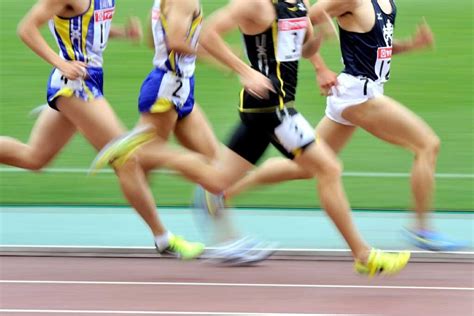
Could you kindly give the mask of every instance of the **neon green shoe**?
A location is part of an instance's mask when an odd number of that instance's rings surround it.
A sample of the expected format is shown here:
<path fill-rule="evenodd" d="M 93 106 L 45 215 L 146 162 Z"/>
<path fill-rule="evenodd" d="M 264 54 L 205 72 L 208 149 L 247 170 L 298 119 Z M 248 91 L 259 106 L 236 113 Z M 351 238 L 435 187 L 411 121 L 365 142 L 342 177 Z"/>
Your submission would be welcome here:
<path fill-rule="evenodd" d="M 189 260 L 194 259 L 200 256 L 204 252 L 205 246 L 204 244 L 196 242 L 192 242 L 186 241 L 183 237 L 179 236 L 172 235 L 169 240 L 169 246 L 165 250 L 161 251 L 157 248 L 158 252 L 164 254 L 169 254 L 178 258 L 185 260 Z"/>
<path fill-rule="evenodd" d="M 113 140 L 104 147 L 98 154 L 94 160 L 90 168 L 89 174 L 95 174 L 99 170 L 110 164 L 116 167 L 122 167 L 128 160 L 140 147 L 154 139 L 155 135 L 154 128 L 149 125 L 144 125 L 136 128 Z"/>
<path fill-rule="evenodd" d="M 406 251 L 395 253 L 390 253 L 384 252 L 380 250 L 375 249 L 371 249 L 368 260 L 367 265 L 357 260 L 354 265 L 355 271 L 360 274 L 367 275 L 370 277 L 372 277 L 378 274 L 387 275 L 392 275 L 396 274 L 405 268 L 410 258 L 410 252 Z"/>

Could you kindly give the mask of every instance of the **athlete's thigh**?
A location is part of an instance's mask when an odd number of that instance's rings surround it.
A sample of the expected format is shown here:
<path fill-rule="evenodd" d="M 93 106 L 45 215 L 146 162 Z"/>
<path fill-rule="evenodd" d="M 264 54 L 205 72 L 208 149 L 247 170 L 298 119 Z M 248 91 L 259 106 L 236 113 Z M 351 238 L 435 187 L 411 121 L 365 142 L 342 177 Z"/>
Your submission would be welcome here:
<path fill-rule="evenodd" d="M 318 124 L 316 128 L 316 135 L 325 141 L 328 146 L 337 154 L 339 153 L 350 139 L 357 128 L 354 126 L 344 125 L 336 122 L 332 120 L 325 115 Z"/>
<path fill-rule="evenodd" d="M 175 129 L 175 136 L 182 145 L 190 150 L 198 152 L 212 159 L 216 159 L 219 152 L 219 143 L 205 115 L 199 106 L 196 103 L 193 110 L 188 116 L 177 122 Z"/>
<path fill-rule="evenodd" d="M 426 139 L 435 135 L 432 129 L 417 115 L 401 104 L 386 96 L 379 96 L 360 105 L 354 106 L 347 109 L 343 112 L 343 117 L 381 139 L 394 144 L 399 145 L 411 150 L 415 150 L 421 147 L 426 143 Z"/>
<path fill-rule="evenodd" d="M 173 109 L 168 110 L 168 111 L 160 113 L 142 113 L 140 117 L 139 124 L 142 125 L 152 125 L 155 129 L 158 136 L 163 142 L 169 139 L 169 137 L 175 128 L 178 118 L 178 113 Z"/>
<path fill-rule="evenodd" d="M 100 98 L 87 102 L 75 97 L 68 98 L 62 97 L 57 100 L 58 109 L 65 115 L 96 149 L 99 150 L 107 144 L 108 142 L 124 133 L 125 129 L 122 124 L 105 98 Z"/>
<path fill-rule="evenodd" d="M 59 112 L 51 108 L 47 107 L 41 113 L 32 130 L 28 144 L 34 151 L 36 157 L 45 161 L 50 161 L 67 143 L 75 133 L 76 129 L 72 123 L 63 115 Z"/>

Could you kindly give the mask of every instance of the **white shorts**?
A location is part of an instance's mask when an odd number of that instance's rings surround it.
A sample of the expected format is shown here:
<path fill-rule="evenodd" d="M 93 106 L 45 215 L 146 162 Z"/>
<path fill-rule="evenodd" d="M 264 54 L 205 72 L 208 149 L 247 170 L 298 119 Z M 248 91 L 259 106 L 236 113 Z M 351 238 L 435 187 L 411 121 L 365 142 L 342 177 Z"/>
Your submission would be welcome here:
<path fill-rule="evenodd" d="M 338 77 L 338 85 L 337 90 L 334 86 L 332 89 L 332 95 L 327 98 L 327 104 L 325 113 L 327 117 L 336 122 L 344 125 L 348 125 L 352 126 L 353 124 L 342 117 L 342 113 L 346 108 L 363 103 L 378 96 L 383 95 L 384 91 L 383 87 L 383 83 L 377 83 L 365 77 L 356 77 L 342 72 Z"/>

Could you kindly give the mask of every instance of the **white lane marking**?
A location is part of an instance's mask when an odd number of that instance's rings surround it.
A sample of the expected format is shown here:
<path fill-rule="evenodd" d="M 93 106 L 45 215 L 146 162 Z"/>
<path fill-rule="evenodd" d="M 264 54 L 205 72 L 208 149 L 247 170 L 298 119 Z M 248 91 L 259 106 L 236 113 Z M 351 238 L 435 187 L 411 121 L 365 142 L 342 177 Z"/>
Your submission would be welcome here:
<path fill-rule="evenodd" d="M 255 316 L 266 315 L 271 316 L 271 315 L 294 316 L 304 315 L 319 316 L 364 316 L 364 314 L 325 314 L 303 313 L 260 313 L 226 312 L 209 312 L 175 311 L 132 311 L 110 310 L 74 310 L 30 309 L 0 309 L 0 313 L 36 313 L 51 314 L 55 313 L 76 314 L 120 314 L 143 315 L 218 315 L 227 316 L 225 315 L 234 316 Z"/>
<path fill-rule="evenodd" d="M 386 172 L 352 172 L 348 171 L 343 173 L 343 176 L 348 177 L 358 177 L 381 178 L 405 178 L 410 177 L 410 173 Z M 80 168 L 72 167 L 68 168 L 66 167 L 64 168 L 45 168 L 40 172 L 47 173 L 77 173 L 88 174 L 90 170 L 86 168 Z M 470 173 L 437 173 L 436 178 L 453 179 L 474 179 L 474 174 Z M 7 167 L 0 167 L 0 172 L 9 173 L 20 173 L 29 172 L 31 171 L 19 168 Z M 176 174 L 176 172 L 169 170 L 156 170 L 152 173 L 167 174 Z M 105 174 L 112 174 L 115 172 L 111 169 L 105 169 L 98 171 L 98 173 Z"/>
<path fill-rule="evenodd" d="M 474 291 L 474 288 L 470 287 L 454 287 L 432 286 L 390 286 L 368 285 L 347 285 L 325 284 L 284 284 L 248 283 L 226 283 L 204 282 L 140 282 L 118 281 L 94 281 L 54 280 L 0 280 L 0 284 L 29 284 L 52 285 L 110 285 L 115 286 L 126 285 L 149 286 L 187 286 L 204 287 L 208 286 L 213 287 L 263 287 L 296 288 L 322 288 L 345 289 L 385 289 L 408 290 L 430 290 L 453 291 Z"/>
<path fill-rule="evenodd" d="M 141 246 L 110 246 L 96 245 L 98 246 L 90 245 L 91 246 L 83 245 L 22 245 L 0 244 L 0 251 L 6 251 L 10 249 L 25 248 L 29 251 L 48 249 L 47 248 L 65 250 L 71 249 L 88 250 L 98 249 L 113 250 L 151 250 L 155 251 L 155 247 Z M 350 255 L 352 250 L 348 249 L 317 248 L 316 248 L 268 248 L 271 250 L 286 252 L 319 252 L 323 253 L 327 252 L 331 252 Z M 474 251 L 451 251 L 437 252 L 421 250 L 409 250 L 413 254 L 418 254 L 431 255 L 435 254 L 444 255 L 452 254 L 457 255 L 474 255 Z M 383 249 L 387 252 L 397 252 L 404 251 L 404 249 Z M 217 249 L 217 247 L 205 247 L 209 250 Z"/>

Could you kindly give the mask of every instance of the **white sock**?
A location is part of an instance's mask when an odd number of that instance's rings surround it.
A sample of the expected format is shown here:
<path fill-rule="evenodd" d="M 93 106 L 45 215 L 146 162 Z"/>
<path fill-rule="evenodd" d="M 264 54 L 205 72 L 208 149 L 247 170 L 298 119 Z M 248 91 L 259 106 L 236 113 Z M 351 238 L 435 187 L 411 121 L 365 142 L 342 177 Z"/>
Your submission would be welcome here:
<path fill-rule="evenodd" d="M 155 243 L 159 250 L 162 251 L 166 249 L 169 245 L 169 241 L 173 234 L 170 232 L 168 231 L 161 235 L 158 235 L 154 237 Z"/>

